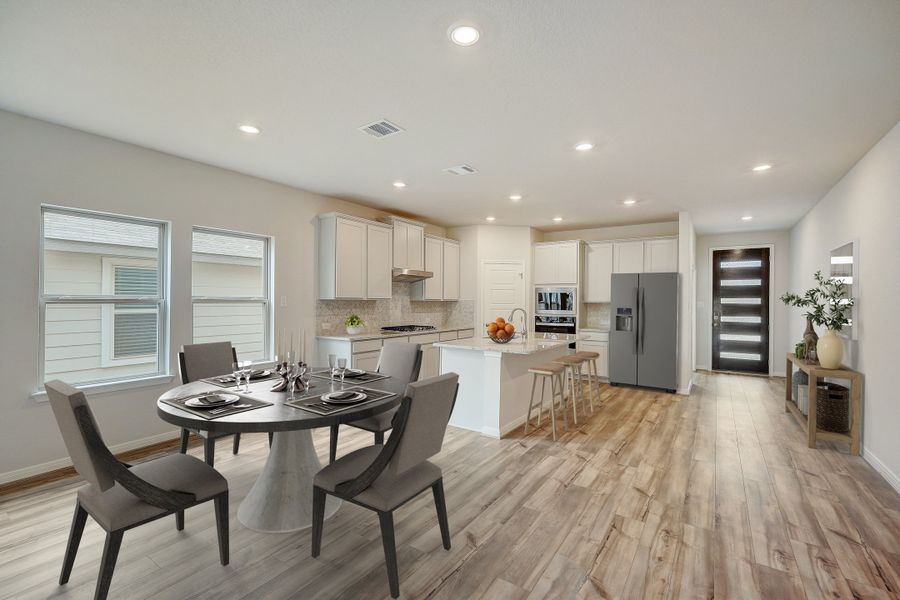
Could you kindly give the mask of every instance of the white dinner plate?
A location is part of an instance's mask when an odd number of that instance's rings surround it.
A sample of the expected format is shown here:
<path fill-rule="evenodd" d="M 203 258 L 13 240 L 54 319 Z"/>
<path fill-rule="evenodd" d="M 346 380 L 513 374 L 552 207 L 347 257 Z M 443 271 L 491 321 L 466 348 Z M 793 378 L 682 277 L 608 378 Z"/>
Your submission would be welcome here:
<path fill-rule="evenodd" d="M 338 391 L 322 395 L 321 397 L 322 401 L 331 404 L 350 404 L 359 402 L 366 399 L 366 394 L 361 392 L 353 392 L 352 395 L 346 398 L 336 398 L 336 396 L 340 396 L 348 392 Z"/>

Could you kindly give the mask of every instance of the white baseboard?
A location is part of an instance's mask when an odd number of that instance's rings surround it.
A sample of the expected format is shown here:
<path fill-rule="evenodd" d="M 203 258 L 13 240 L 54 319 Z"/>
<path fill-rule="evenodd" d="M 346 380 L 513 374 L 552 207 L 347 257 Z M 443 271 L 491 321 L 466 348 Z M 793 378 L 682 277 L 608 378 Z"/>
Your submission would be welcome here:
<path fill-rule="evenodd" d="M 692 389 L 693 381 L 694 374 L 692 373 L 687 385 L 682 387 L 677 390 L 677 394 L 682 395 L 690 395 L 691 389 Z"/>
<path fill-rule="evenodd" d="M 900 477 L 895 473 L 886 465 L 866 448 L 863 448 L 862 454 L 864 459 L 877 471 L 881 474 L 894 489 L 900 494 Z"/>
<path fill-rule="evenodd" d="M 5 484 L 14 481 L 31 477 L 67 467 L 72 465 L 71 459 L 67 457 L 3 473 L 0 473 L 0 484 Z M 115 454 L 128 451 L 177 438 L 177 429 L 152 436 L 115 445 L 108 448 Z"/>

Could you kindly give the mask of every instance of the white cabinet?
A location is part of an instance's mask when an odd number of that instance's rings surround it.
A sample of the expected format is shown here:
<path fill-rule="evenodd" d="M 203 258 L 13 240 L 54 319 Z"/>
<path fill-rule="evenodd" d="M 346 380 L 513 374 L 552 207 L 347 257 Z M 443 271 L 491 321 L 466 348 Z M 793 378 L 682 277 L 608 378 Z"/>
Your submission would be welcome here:
<path fill-rule="evenodd" d="M 352 355 L 351 368 L 360 369 L 367 371 L 375 371 L 377 368 L 380 355 L 380 351 L 371 351 L 373 352 L 368 352 Z"/>
<path fill-rule="evenodd" d="M 641 273 L 644 269 L 644 243 L 641 239 L 637 241 L 619 242 L 614 243 L 613 252 L 613 273 Z"/>
<path fill-rule="evenodd" d="M 422 360 L 419 377 L 420 380 L 438 376 L 440 373 L 440 348 L 436 347 L 431 344 L 427 344 L 422 347 Z"/>
<path fill-rule="evenodd" d="M 318 216 L 318 288 L 319 300 L 342 299 L 391 298 L 391 229 L 382 224 L 347 215 L 330 213 Z"/>
<path fill-rule="evenodd" d="M 456 241 L 429 235 L 425 237 L 425 270 L 433 273 L 433 277 L 414 283 L 412 289 L 412 300 L 458 300 L 460 284 L 459 257 L 459 245 Z"/>
<path fill-rule="evenodd" d="M 585 255 L 583 290 L 583 301 L 591 303 L 609 303 L 611 299 L 611 276 L 613 272 L 613 243 L 588 243 Z"/>
<path fill-rule="evenodd" d="M 390 227 L 373 224 L 368 224 L 367 229 L 367 289 L 366 298 L 371 299 L 390 299 L 392 295 L 392 231 Z"/>
<path fill-rule="evenodd" d="M 575 241 L 540 243 L 533 246 L 533 280 L 534 285 L 561 284 L 577 285 L 580 266 L 579 254 L 581 242 Z"/>
<path fill-rule="evenodd" d="M 443 246 L 443 300 L 459 300 L 460 280 L 460 248 L 458 243 L 454 241 L 445 240 Z"/>
<path fill-rule="evenodd" d="M 608 342 L 595 341 L 589 340 L 585 340 L 576 342 L 578 351 L 590 351 L 597 352 L 599 355 L 596 362 L 597 366 L 597 374 L 599 377 L 608 378 Z M 587 366 L 583 369 L 587 372 Z"/>
<path fill-rule="evenodd" d="M 393 218 L 389 220 L 393 227 L 393 267 L 417 270 L 424 270 L 424 226 L 413 222 L 400 219 Z"/>
<path fill-rule="evenodd" d="M 676 272 L 678 269 L 678 242 L 676 238 L 660 239 L 648 240 L 644 242 L 644 272 Z"/>

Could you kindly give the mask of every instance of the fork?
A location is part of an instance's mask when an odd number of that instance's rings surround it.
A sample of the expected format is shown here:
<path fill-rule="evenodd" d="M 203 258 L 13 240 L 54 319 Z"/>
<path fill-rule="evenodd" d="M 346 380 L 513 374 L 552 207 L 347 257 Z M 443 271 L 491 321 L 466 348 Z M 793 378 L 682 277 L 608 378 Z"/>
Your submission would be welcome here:
<path fill-rule="evenodd" d="M 214 415 L 226 412 L 232 409 L 247 408 L 253 405 L 249 404 L 238 404 L 233 406 L 228 406 L 211 410 L 209 413 L 210 415 Z"/>

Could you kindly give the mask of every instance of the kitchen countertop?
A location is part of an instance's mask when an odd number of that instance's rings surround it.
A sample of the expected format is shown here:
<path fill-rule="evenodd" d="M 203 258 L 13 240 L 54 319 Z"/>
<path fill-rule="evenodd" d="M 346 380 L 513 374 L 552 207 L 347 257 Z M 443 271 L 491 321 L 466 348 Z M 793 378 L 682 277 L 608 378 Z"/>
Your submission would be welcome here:
<path fill-rule="evenodd" d="M 383 339 L 440 333 L 468 330 L 474 330 L 473 326 L 463 327 L 450 327 L 444 326 L 432 330 L 407 332 L 381 332 L 380 330 L 364 332 L 359 334 L 352 335 L 346 334 L 322 335 L 317 335 L 316 338 L 321 339 L 343 341 L 361 341 L 379 339 Z"/>
<path fill-rule="evenodd" d="M 585 339 L 585 336 L 560 334 L 537 334 L 531 333 L 527 339 L 517 338 L 505 344 L 496 343 L 486 337 L 480 337 L 433 343 L 435 347 L 480 351 L 485 352 L 495 352 L 526 355 L 533 354 L 567 345 L 575 341 Z"/>

